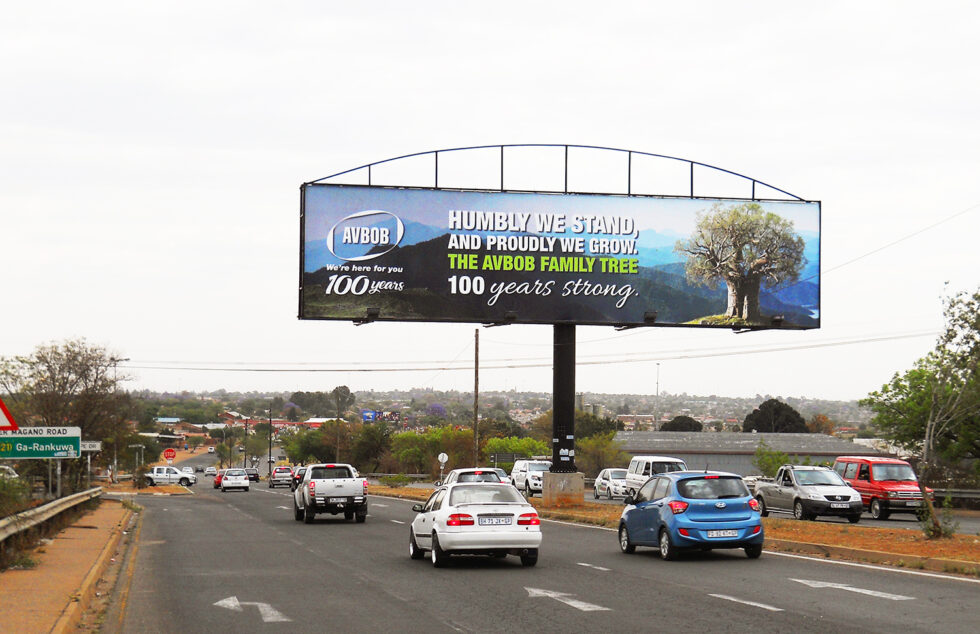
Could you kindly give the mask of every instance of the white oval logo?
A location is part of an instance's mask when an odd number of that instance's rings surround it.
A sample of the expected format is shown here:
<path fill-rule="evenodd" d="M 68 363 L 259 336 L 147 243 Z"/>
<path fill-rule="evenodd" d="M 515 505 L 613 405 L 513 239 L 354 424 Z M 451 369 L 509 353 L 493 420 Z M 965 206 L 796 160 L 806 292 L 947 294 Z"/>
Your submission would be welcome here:
<path fill-rule="evenodd" d="M 380 210 L 366 210 L 348 216 L 338 221 L 331 229 L 326 239 L 328 250 L 337 258 L 352 262 L 370 260 L 386 254 L 398 245 L 404 236 L 405 229 L 402 221 L 392 213 Z"/>

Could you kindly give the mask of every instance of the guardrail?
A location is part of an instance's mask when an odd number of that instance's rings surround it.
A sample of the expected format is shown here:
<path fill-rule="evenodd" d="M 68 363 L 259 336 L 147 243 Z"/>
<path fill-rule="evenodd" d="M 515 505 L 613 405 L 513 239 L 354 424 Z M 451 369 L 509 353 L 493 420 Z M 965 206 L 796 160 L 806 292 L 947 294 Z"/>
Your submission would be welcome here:
<path fill-rule="evenodd" d="M 101 496 L 102 490 L 100 486 L 68 496 L 63 497 L 41 506 L 9 516 L 0 520 L 0 542 L 16 534 L 30 529 L 77 505 Z"/>

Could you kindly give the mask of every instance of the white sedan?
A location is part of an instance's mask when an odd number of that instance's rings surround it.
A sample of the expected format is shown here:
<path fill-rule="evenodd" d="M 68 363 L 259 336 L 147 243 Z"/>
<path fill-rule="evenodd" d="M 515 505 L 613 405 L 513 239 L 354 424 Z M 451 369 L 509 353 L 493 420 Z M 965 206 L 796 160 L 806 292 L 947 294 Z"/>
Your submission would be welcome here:
<path fill-rule="evenodd" d="M 244 469 L 239 468 L 237 469 L 227 469 L 221 479 L 220 486 L 222 492 L 226 492 L 230 489 L 238 488 L 246 491 L 250 491 L 250 483 L 248 475 Z"/>
<path fill-rule="evenodd" d="M 422 559 L 429 550 L 434 567 L 443 567 L 451 555 L 462 554 L 486 555 L 501 558 L 511 554 L 519 556 L 524 566 L 535 566 L 542 537 L 539 517 L 536 511 L 513 486 L 506 484 L 469 484 L 457 483 L 437 488 L 425 503 L 413 505 L 413 510 L 418 513 L 410 528 L 410 555 L 412 559 Z"/>

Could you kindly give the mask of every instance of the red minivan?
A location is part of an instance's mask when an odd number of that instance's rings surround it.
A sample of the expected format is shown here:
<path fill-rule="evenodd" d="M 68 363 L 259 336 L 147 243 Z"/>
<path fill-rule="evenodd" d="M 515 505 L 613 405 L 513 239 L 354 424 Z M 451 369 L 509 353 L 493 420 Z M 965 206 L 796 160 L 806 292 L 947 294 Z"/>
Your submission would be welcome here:
<path fill-rule="evenodd" d="M 849 485 L 860 493 L 865 507 L 874 519 L 887 519 L 891 513 L 915 513 L 922 505 L 923 501 L 916 475 L 908 462 L 894 458 L 859 456 L 841 456 L 836 459 L 833 468 Z M 926 488 L 931 500 L 933 494 L 932 489 Z"/>

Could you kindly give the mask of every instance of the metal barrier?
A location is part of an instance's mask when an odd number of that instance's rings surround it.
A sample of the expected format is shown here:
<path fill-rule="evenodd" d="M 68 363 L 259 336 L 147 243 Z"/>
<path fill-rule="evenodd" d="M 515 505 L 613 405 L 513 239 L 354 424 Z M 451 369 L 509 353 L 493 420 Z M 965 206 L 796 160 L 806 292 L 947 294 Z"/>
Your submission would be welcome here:
<path fill-rule="evenodd" d="M 63 497 L 41 506 L 9 516 L 0 520 L 0 542 L 20 532 L 28 530 L 77 505 L 101 496 L 102 490 L 100 486 L 68 496 Z"/>

